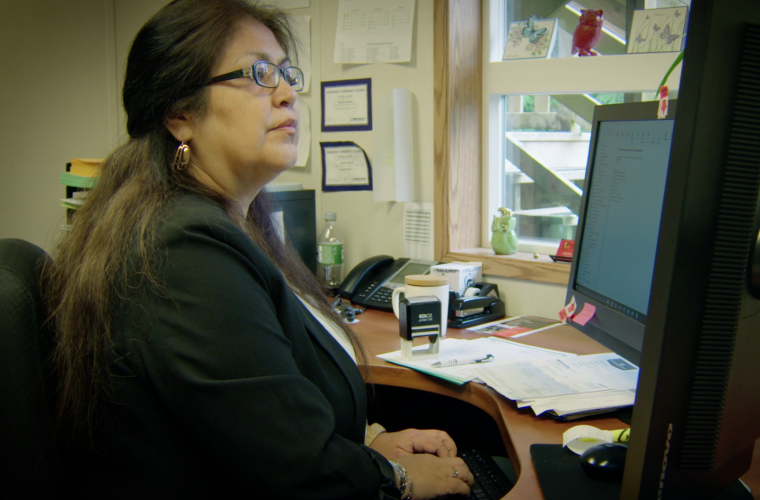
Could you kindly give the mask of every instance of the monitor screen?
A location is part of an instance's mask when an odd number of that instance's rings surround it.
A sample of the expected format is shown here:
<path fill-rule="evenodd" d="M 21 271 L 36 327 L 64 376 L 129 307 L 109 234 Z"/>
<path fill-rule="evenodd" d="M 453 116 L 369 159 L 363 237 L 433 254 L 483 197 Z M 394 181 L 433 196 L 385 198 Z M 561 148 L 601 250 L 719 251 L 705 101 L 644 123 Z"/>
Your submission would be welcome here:
<path fill-rule="evenodd" d="M 591 178 L 588 187 L 588 200 L 585 223 L 582 228 L 578 257 L 579 261 L 574 288 L 613 309 L 645 324 L 651 285 L 674 122 L 670 120 L 609 120 L 599 123 L 595 145 L 594 163 L 590 167 Z"/>
<path fill-rule="evenodd" d="M 675 100 L 667 119 L 657 119 L 656 103 L 650 102 L 598 106 L 595 111 L 584 192 L 575 246 L 575 256 L 568 288 L 568 302 L 574 299 L 578 311 L 587 306 L 596 308 L 596 313 L 586 325 L 574 325 L 598 341 L 634 363 L 639 363 L 651 289 L 674 126 Z"/>

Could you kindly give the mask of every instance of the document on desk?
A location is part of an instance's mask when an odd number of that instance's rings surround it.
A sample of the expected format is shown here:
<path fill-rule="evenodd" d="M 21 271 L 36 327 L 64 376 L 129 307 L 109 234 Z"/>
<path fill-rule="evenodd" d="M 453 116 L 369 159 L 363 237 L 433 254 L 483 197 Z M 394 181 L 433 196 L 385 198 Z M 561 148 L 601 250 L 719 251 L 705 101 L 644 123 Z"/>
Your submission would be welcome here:
<path fill-rule="evenodd" d="M 537 416 L 547 412 L 551 412 L 558 417 L 608 408 L 619 408 L 633 405 L 635 401 L 635 390 L 607 390 L 595 392 L 543 398 L 537 398 L 529 400 L 521 400 L 517 402 L 517 408 L 530 407 Z"/>
<path fill-rule="evenodd" d="M 568 408 L 588 406 L 589 401 L 574 403 L 586 397 L 601 403 L 603 397 L 614 406 L 598 406 L 594 408 L 628 406 L 631 395 L 635 393 L 639 370 L 637 367 L 614 353 L 604 353 L 579 356 L 573 358 L 536 360 L 499 366 L 478 366 L 472 368 L 473 373 L 491 387 L 506 397 L 518 402 L 518 406 L 531 406 L 535 403 L 538 411 L 544 412 L 557 406 L 562 407 L 566 401 Z M 568 399 L 548 399 L 563 397 Z"/>
<path fill-rule="evenodd" d="M 480 339 L 469 340 L 449 338 L 441 341 L 439 358 L 415 360 L 402 357 L 400 351 L 396 351 L 378 355 L 382 359 L 392 363 L 401 365 L 461 385 L 470 381 L 478 381 L 474 369 L 481 365 L 476 363 L 439 367 L 433 367 L 434 362 L 445 364 L 446 360 L 454 358 L 472 358 L 481 359 L 490 354 L 494 358 L 487 365 L 498 365 L 542 359 L 571 358 L 577 356 L 574 354 L 532 346 L 494 337 L 485 337 Z M 428 344 L 417 346 L 413 349 L 427 349 Z"/>

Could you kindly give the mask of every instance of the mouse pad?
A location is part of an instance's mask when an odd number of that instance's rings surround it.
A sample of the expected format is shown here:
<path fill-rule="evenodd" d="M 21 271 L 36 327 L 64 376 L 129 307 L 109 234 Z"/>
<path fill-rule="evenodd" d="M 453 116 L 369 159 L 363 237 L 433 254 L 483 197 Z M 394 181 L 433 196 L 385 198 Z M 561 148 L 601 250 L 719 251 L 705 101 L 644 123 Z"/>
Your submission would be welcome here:
<path fill-rule="evenodd" d="M 533 444 L 530 448 L 532 458 L 542 491 L 545 500 L 586 500 L 590 499 L 599 500 L 618 500 L 621 492 L 621 483 L 596 480 L 588 477 L 582 469 L 577 455 L 559 445 L 541 444 Z"/>

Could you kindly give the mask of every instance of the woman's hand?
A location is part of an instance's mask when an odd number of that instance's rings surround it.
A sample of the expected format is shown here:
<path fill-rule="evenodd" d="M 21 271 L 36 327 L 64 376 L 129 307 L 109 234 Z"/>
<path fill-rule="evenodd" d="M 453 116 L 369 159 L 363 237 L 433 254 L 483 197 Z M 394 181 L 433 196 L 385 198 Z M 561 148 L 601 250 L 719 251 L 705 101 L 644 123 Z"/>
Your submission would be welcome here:
<path fill-rule="evenodd" d="M 398 432 L 385 432 L 378 435 L 369 446 L 390 460 L 419 453 L 425 453 L 435 455 L 442 458 L 456 456 L 457 450 L 455 443 L 446 432 L 438 430 L 429 430 L 408 429 Z"/>
<path fill-rule="evenodd" d="M 399 458 L 394 460 L 405 468 L 413 484 L 413 500 L 423 500 L 449 494 L 455 494 L 469 496 L 474 479 L 470 471 L 462 459 L 454 456 L 442 458 L 428 454 L 415 454 Z M 409 493 L 408 487 L 404 495 Z"/>

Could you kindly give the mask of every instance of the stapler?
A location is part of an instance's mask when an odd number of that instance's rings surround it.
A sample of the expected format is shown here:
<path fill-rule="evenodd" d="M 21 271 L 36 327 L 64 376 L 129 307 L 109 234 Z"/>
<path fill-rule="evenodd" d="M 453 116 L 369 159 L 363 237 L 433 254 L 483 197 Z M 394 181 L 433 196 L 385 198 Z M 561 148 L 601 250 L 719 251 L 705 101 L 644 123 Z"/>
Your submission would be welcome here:
<path fill-rule="evenodd" d="M 505 316 L 505 304 L 499 297 L 498 287 L 494 284 L 484 283 L 476 283 L 468 289 L 464 296 L 458 296 L 458 293 L 454 292 L 457 296 L 450 299 L 448 326 L 452 328 L 465 328 L 497 320 Z"/>

